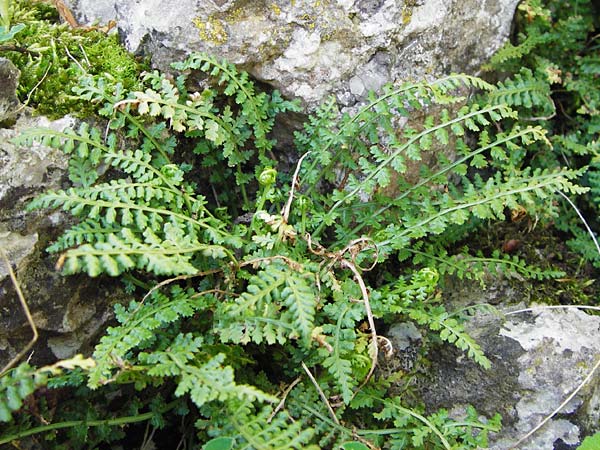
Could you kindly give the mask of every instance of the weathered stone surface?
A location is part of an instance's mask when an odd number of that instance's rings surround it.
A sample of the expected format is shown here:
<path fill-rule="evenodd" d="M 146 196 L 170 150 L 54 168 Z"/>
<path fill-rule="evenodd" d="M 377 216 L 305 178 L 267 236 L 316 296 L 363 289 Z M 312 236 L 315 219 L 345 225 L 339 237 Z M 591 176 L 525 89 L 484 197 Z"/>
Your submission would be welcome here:
<path fill-rule="evenodd" d="M 6 253 L 14 269 L 35 323 L 41 334 L 33 353 L 33 362 L 45 363 L 57 358 L 67 357 L 85 349 L 109 318 L 110 305 L 120 291 L 111 281 L 91 280 L 84 276 L 64 277 L 54 267 L 57 256 L 48 256 L 44 250 L 48 244 L 65 226 L 66 216 L 60 213 L 29 213 L 25 211 L 26 204 L 36 195 L 47 190 L 66 187 L 67 158 L 61 151 L 38 145 L 19 147 L 8 141 L 24 129 L 32 127 L 50 127 L 59 130 L 73 124 L 73 119 L 66 118 L 52 122 L 43 117 L 33 118 L 24 115 L 20 117 L 12 129 L 0 129 L 0 246 Z M 0 368 L 27 344 L 32 335 L 4 262 L 0 260 Z"/>
<path fill-rule="evenodd" d="M 20 74 L 19 70 L 15 67 L 11 61 L 5 58 L 0 58 L 0 124 L 15 115 L 19 105 L 19 102 L 16 95 L 16 91 Z"/>
<path fill-rule="evenodd" d="M 377 89 L 387 82 L 439 75 L 453 71 L 474 72 L 503 42 L 508 35 L 517 0 L 245 0 L 71 0 L 70 4 L 80 20 L 86 22 L 116 20 L 121 34 L 128 49 L 151 56 L 154 66 L 164 69 L 191 51 L 202 51 L 226 58 L 248 70 L 258 78 L 281 90 L 287 96 L 301 98 L 309 107 L 318 104 L 329 94 L 335 94 L 342 104 L 350 105 L 363 98 L 369 89 Z"/>
<path fill-rule="evenodd" d="M 458 417 L 466 404 L 473 404 L 479 412 L 489 415 L 499 411 L 503 417 L 503 431 L 493 438 L 491 450 L 507 450 L 556 409 L 583 381 L 597 361 L 600 344 L 600 318 L 577 310 L 539 309 L 534 312 L 508 316 L 504 321 L 495 314 L 477 315 L 468 324 L 470 333 L 482 347 L 492 363 L 492 369 L 487 371 L 479 367 L 462 353 L 446 346 L 429 355 L 431 362 L 430 377 L 422 389 L 423 399 L 432 410 L 442 407 L 450 408 Z M 598 430 L 600 422 L 600 379 L 596 376 L 552 419 L 543 428 L 517 447 L 521 450 L 553 449 L 556 443 L 575 445 L 585 436 Z"/>

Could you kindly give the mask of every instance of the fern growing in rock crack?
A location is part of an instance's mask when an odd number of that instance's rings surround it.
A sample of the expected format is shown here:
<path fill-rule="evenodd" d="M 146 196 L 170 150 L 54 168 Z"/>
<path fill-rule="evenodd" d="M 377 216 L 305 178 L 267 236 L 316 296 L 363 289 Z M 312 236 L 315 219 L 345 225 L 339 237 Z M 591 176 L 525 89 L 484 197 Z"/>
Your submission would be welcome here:
<path fill-rule="evenodd" d="M 183 73 L 174 80 L 154 71 L 143 76 L 143 88 L 130 93 L 105 78 L 85 78 L 77 92 L 80 97 L 98 105 L 106 126 L 81 125 L 75 130 L 28 130 L 16 140 L 23 145 L 39 142 L 71 153 L 70 175 L 75 187 L 43 194 L 33 201 L 30 209 L 59 208 L 81 219 L 50 246 L 66 273 L 85 272 L 92 276 L 130 274 L 134 286 L 156 285 L 142 300 L 115 306 L 117 325 L 107 329 L 93 352 L 94 366 L 86 368 L 87 386 L 96 390 L 113 383 L 132 384 L 139 392 L 159 387 L 168 395 L 190 399 L 200 439 L 224 438 L 219 443 L 242 448 L 316 448 L 316 442 L 334 446 L 356 435 L 342 424 L 360 425 L 354 412 L 364 407 L 372 417 L 377 401 L 360 395 L 368 391 L 384 398 L 390 386 L 376 372 L 379 348 L 377 323 L 405 318 L 456 346 L 486 369 L 491 364 L 455 316 L 446 311 L 436 295 L 440 274 L 464 275 L 487 270 L 540 278 L 557 274 L 535 270 L 513 256 L 448 255 L 445 245 L 451 233 L 464 236 L 465 224 L 504 218 L 504 209 L 521 207 L 544 214 L 556 214 L 555 191 L 584 192 L 573 180 L 581 174 L 577 170 L 529 169 L 513 156 L 548 142 L 541 127 L 518 125 L 518 114 L 506 104 L 509 90 L 531 82 L 525 75 L 498 87 L 467 75 L 451 75 L 436 81 L 389 86 L 354 113 L 341 114 L 332 99 L 320 108 L 295 136 L 301 155 L 295 175 L 281 176 L 269 134 L 277 113 L 297 107 L 274 94 L 259 93 L 247 74 L 239 74 L 233 65 L 197 53 L 173 67 Z M 416 442 L 450 443 L 471 432 L 464 427 L 441 427 L 448 417 L 412 415 L 395 400 L 396 413 L 380 411 L 379 420 Z M 307 404 L 257 408 L 256 403 L 275 402 L 278 386 L 287 384 L 307 395 Z M 390 269 L 392 257 L 416 264 L 401 275 Z M 393 447 L 395 440 L 364 430 L 365 440 Z M 488 101 L 468 102 L 471 91 L 486 91 Z M 202 88 L 195 74 L 199 71 L 209 76 Z M 531 97 L 531 105 L 542 106 L 542 94 Z M 208 177 L 197 168 L 218 168 Z M 497 130 L 499 121 L 513 125 Z M 419 432 L 410 433 L 420 421 Z"/>
<path fill-rule="evenodd" d="M 225 246 L 237 247 L 236 237 L 225 232 L 226 224 L 219 220 L 207 209 L 205 197 L 195 192 L 190 184 L 183 180 L 184 171 L 168 159 L 176 144 L 175 137 L 163 139 L 159 136 L 166 131 L 164 124 L 144 123 L 144 116 L 159 117 L 169 121 L 169 128 L 198 138 L 207 145 L 222 146 L 224 155 L 241 176 L 241 165 L 250 159 L 252 152 L 242 148 L 250 138 L 253 130 L 259 162 L 268 164 L 266 153 L 273 145 L 266 135 L 273 125 L 274 113 L 295 107 L 275 94 L 272 98 L 264 94 L 253 95 L 255 89 L 247 77 L 239 76 L 232 65 L 196 55 L 180 65 L 182 70 L 201 65 L 215 75 L 222 73 L 218 84 L 225 84 L 224 94 L 235 98 L 243 107 L 236 116 L 227 105 L 220 114 L 215 112 L 215 92 L 209 91 L 188 93 L 181 78 L 177 86 L 158 73 L 147 73 L 144 80 L 151 86 L 143 92 L 134 92 L 126 99 L 120 86 L 113 86 L 102 78 L 95 83 L 87 78 L 78 92 L 84 99 L 109 103 L 103 107 L 104 115 L 112 117 L 107 135 L 83 122 L 77 130 L 32 129 L 22 134 L 16 141 L 25 146 L 35 141 L 58 148 L 76 157 L 73 161 L 87 161 L 84 165 L 73 163 L 71 173 L 72 181 L 81 187 L 44 194 L 31 203 L 30 208 L 59 207 L 94 224 L 98 231 L 93 233 L 82 232 L 82 225 L 67 232 L 51 250 L 65 252 L 65 268 L 68 273 L 84 271 L 93 277 L 105 271 L 114 276 L 133 268 L 144 269 L 157 274 L 172 274 L 193 273 L 198 269 L 191 263 L 196 254 L 201 254 L 216 260 L 233 256 Z M 94 173 L 101 164 L 109 165 L 128 177 L 89 186 L 95 175 L 82 175 L 82 168 Z M 125 148 L 119 133 L 124 128 L 126 138 L 142 137 L 139 147 L 133 150 Z M 243 189 L 251 175 L 236 179 Z"/>
<path fill-rule="evenodd" d="M 500 79 L 497 91 L 492 93 L 492 99 L 484 94 L 482 101 L 486 103 L 495 101 L 493 97 L 516 106 L 527 120 L 539 122 L 546 131 L 551 146 L 539 147 L 526 163 L 534 167 L 550 168 L 559 166 L 582 167 L 590 165 L 580 180 L 582 184 L 590 187 L 592 192 L 597 189 L 597 177 L 598 131 L 600 127 L 600 101 L 598 51 L 598 6 L 592 0 L 579 0 L 575 4 L 562 0 L 525 0 L 519 4 L 512 42 L 506 44 L 491 59 L 484 69 L 495 72 Z M 571 248 L 598 266 L 598 254 L 586 231 L 580 225 L 573 210 L 561 215 L 556 222 L 557 227 L 573 236 L 568 242 Z M 583 210 L 597 208 L 598 202 L 592 195 L 579 198 L 578 205 Z M 521 152 L 520 159 L 526 158 Z"/>

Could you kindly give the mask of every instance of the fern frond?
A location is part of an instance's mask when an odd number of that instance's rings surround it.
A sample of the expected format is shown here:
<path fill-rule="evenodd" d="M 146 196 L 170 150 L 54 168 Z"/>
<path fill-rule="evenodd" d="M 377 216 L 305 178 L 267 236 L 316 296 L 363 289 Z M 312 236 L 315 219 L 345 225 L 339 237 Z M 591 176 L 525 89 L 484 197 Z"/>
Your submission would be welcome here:
<path fill-rule="evenodd" d="M 238 434 L 235 438 L 236 442 L 236 448 L 244 449 L 269 450 L 286 450 L 290 449 L 301 450 L 319 450 L 318 446 L 309 444 L 315 434 L 315 430 L 305 425 L 304 421 L 292 419 L 287 412 L 281 411 L 274 415 L 272 407 L 266 406 L 256 413 L 246 405 L 242 405 L 233 411 L 229 418 L 230 423 Z"/>
<path fill-rule="evenodd" d="M 104 273 L 113 276 L 117 276 L 124 272 L 134 268 L 147 271 L 159 275 L 176 275 L 197 273 L 198 269 L 190 262 L 195 253 L 201 253 L 207 256 L 225 255 L 222 247 L 193 243 L 185 239 L 174 241 L 162 240 L 148 230 L 143 237 L 135 236 L 129 229 L 122 229 L 120 235 L 108 234 L 105 241 L 82 245 L 76 249 L 66 251 L 65 273 L 72 274 L 85 271 L 89 276 L 94 277 Z"/>
<path fill-rule="evenodd" d="M 223 304 L 217 316 L 219 321 L 220 336 L 224 342 L 261 343 L 265 340 L 269 345 L 278 342 L 282 344 L 293 338 L 300 337 L 304 345 L 309 346 L 314 325 L 317 298 L 314 286 L 308 282 L 315 277 L 309 272 L 292 271 L 289 267 L 274 263 L 268 265 L 250 278 L 245 292 L 233 301 Z"/>
<path fill-rule="evenodd" d="M 420 325 L 425 326 L 438 334 L 441 339 L 450 343 L 464 351 L 479 364 L 489 369 L 490 363 L 479 346 L 465 331 L 461 324 L 447 312 L 443 306 L 434 304 L 430 298 L 437 286 L 439 279 L 439 275 L 436 270 L 427 267 L 413 274 L 411 281 L 407 282 L 402 279 L 382 288 L 380 304 L 374 304 L 374 314 L 385 314 L 389 312 L 406 315 Z"/>
<path fill-rule="evenodd" d="M 90 188 L 72 188 L 66 191 L 50 192 L 39 196 L 30 203 L 29 208 L 61 208 L 76 216 L 87 217 L 87 221 L 68 232 L 50 250 L 57 251 L 75 245 L 81 246 L 67 251 L 65 269 L 69 273 L 85 271 L 93 277 L 105 272 L 114 276 L 134 267 L 143 268 L 158 274 L 194 273 L 196 269 L 189 261 L 197 254 L 220 258 L 231 254 L 221 245 L 212 245 L 201 242 L 203 236 L 214 241 L 222 242 L 222 224 L 212 217 L 202 217 L 204 200 L 190 197 L 192 210 L 197 212 L 198 217 L 194 218 L 182 213 L 175 212 L 183 208 L 185 201 L 180 192 L 150 183 L 129 183 L 124 180 L 115 180 Z M 95 226 L 90 229 L 91 220 L 95 221 Z"/>
<path fill-rule="evenodd" d="M 289 273 L 285 282 L 285 286 L 281 292 L 281 298 L 283 303 L 291 317 L 291 321 L 302 339 L 307 343 L 310 341 L 315 322 L 316 304 L 315 280 L 313 274 L 309 273 L 303 275 L 293 272 Z"/>
<path fill-rule="evenodd" d="M 72 155 L 69 161 L 69 178 L 74 185 L 74 186 L 87 188 L 93 185 L 98 180 L 99 176 L 96 166 L 87 158 L 83 158 L 77 155 Z"/>
<path fill-rule="evenodd" d="M 454 275 L 461 279 L 467 279 L 479 281 L 484 287 L 487 274 L 518 278 L 522 277 L 537 280 L 544 280 L 564 277 L 565 273 L 559 270 L 549 269 L 543 269 L 539 267 L 530 265 L 516 255 L 503 254 L 497 249 L 488 257 L 483 256 L 480 252 L 475 256 L 470 256 L 466 247 L 461 253 L 450 255 L 446 249 L 431 245 L 422 246 L 422 240 L 404 251 L 414 255 L 412 262 L 416 265 L 425 265 L 435 269 L 442 275 Z"/>
<path fill-rule="evenodd" d="M 431 144 L 432 137 L 442 129 L 448 129 L 457 136 L 463 136 L 466 128 L 472 131 L 479 131 L 493 121 L 508 117 L 515 117 L 515 112 L 503 105 L 489 105 L 481 108 L 477 105 L 462 108 L 454 119 L 445 114 L 442 113 L 440 123 L 436 125 L 432 123 L 421 132 L 417 133 L 412 130 L 407 130 L 403 133 L 405 139 L 389 146 L 393 150 L 388 153 L 377 152 L 372 154 L 374 161 L 370 161 L 363 157 L 360 162 L 361 171 L 348 177 L 347 185 L 344 191 L 335 191 L 331 197 L 335 203 L 325 212 L 324 224 L 331 223 L 338 215 L 336 210 L 345 204 L 350 202 L 360 195 L 371 194 L 379 187 L 385 187 L 390 179 L 388 175 L 390 168 L 399 169 L 397 160 L 406 156 L 416 160 L 420 159 L 421 150 L 426 150 Z M 455 169 L 461 166 L 455 163 L 437 175 L 443 175 L 451 169 Z M 533 130 L 529 130 L 518 137 L 525 140 L 530 132 L 534 136 L 538 133 Z M 480 154 L 487 145 L 482 148 L 474 154 Z M 503 136 L 505 142 L 516 138 L 507 138 Z M 419 183 L 417 187 L 422 187 L 426 183 Z M 377 148 L 370 147 L 372 152 Z M 323 224 L 318 231 L 322 230 Z"/>
<path fill-rule="evenodd" d="M 224 88 L 224 94 L 235 99 L 236 103 L 242 107 L 241 117 L 253 128 L 256 147 L 264 159 L 265 151 L 271 150 L 273 142 L 266 137 L 273 126 L 273 114 L 270 114 L 267 93 L 256 94 L 253 83 L 246 72 L 240 74 L 234 65 L 224 60 L 220 61 L 216 58 L 205 54 L 194 53 L 186 60 L 180 63 L 174 63 L 173 67 L 181 71 L 192 69 L 201 70 L 217 80 L 217 84 Z"/>
<path fill-rule="evenodd" d="M 451 224 L 464 224 L 471 215 L 479 219 L 504 219 L 504 208 L 515 208 L 519 206 L 530 206 L 537 205 L 536 201 L 550 199 L 557 190 L 575 194 L 584 192 L 588 190 L 575 184 L 571 181 L 581 176 L 582 171 L 564 170 L 536 170 L 532 172 L 528 170 L 524 171 L 521 177 L 512 177 L 503 181 L 500 174 L 480 183 L 467 185 L 463 196 L 458 199 L 454 199 L 449 196 L 442 197 L 439 203 L 434 204 L 428 199 L 424 199 L 419 205 L 419 212 L 404 216 L 402 225 L 391 225 L 379 236 L 388 236 L 378 241 L 378 245 L 386 246 L 391 245 L 396 248 L 401 249 L 405 247 L 411 238 L 419 238 L 429 235 L 442 233 Z M 547 213 L 553 211 L 552 206 L 547 202 Z"/>
<path fill-rule="evenodd" d="M 325 356 L 322 362 L 323 366 L 327 369 L 335 382 L 336 387 L 339 388 L 340 392 L 345 403 L 349 403 L 353 396 L 353 391 L 357 384 L 357 378 L 353 372 L 352 363 L 352 353 L 355 347 L 354 343 L 356 339 L 356 335 L 354 329 L 342 329 L 339 320 L 336 327 L 324 327 L 325 332 L 330 331 L 333 336 L 333 351 L 330 353 L 323 349 L 320 353 Z"/>
<path fill-rule="evenodd" d="M 239 385 L 235 383 L 233 368 L 223 365 L 226 356 L 220 354 L 210 357 L 205 361 L 201 362 L 197 359 L 205 359 L 198 355 L 203 344 L 203 338 L 195 337 L 190 333 L 177 335 L 166 351 L 143 352 L 138 355 L 139 362 L 144 365 L 148 365 L 147 375 L 155 377 L 176 377 L 177 385 L 175 396 L 189 395 L 191 399 L 199 408 L 211 401 L 216 400 L 223 402 L 231 400 L 270 402 L 276 402 L 276 398 L 248 385 Z"/>
<path fill-rule="evenodd" d="M 483 69 L 487 71 L 502 69 L 508 63 L 515 63 L 525 56 L 531 53 L 533 49 L 548 42 L 551 38 L 547 35 L 533 33 L 526 37 L 521 43 L 516 46 L 509 42 L 506 42 L 503 47 L 498 50 L 490 59 L 488 63 L 482 66 Z"/>
<path fill-rule="evenodd" d="M 478 148 L 471 149 L 460 139 L 455 142 L 459 156 L 456 160 L 445 162 L 440 169 L 432 173 L 423 167 L 421 171 L 421 179 L 417 182 L 408 183 L 398 180 L 398 189 L 400 193 L 396 198 L 385 199 L 385 203 L 382 207 L 381 200 L 370 213 L 364 212 L 365 219 L 356 225 L 350 233 L 347 231 L 349 224 L 341 219 L 348 216 L 345 211 L 351 210 L 371 208 L 370 203 L 361 201 L 351 203 L 347 206 L 339 208 L 340 213 L 324 212 L 321 220 L 328 224 L 333 223 L 333 218 L 338 218 L 337 228 L 342 242 L 348 239 L 359 236 L 360 230 L 368 227 L 374 232 L 380 228 L 382 223 L 397 222 L 399 217 L 406 215 L 411 215 L 420 210 L 420 203 L 423 198 L 428 198 L 433 202 L 442 195 L 440 191 L 431 189 L 431 185 L 444 185 L 451 184 L 450 177 L 455 174 L 463 177 L 467 172 L 469 165 L 476 168 L 487 165 L 487 160 L 482 155 L 489 151 L 491 159 L 500 163 L 508 159 L 507 152 L 519 152 L 526 146 L 538 140 L 546 141 L 545 132 L 541 127 L 523 127 L 515 126 L 510 132 L 496 134 L 493 141 L 489 141 L 489 136 L 484 130 L 481 134 Z M 339 192 L 338 197 L 346 194 Z"/>
<path fill-rule="evenodd" d="M 396 154 L 386 165 L 395 159 L 396 169 L 402 165 L 398 160 L 399 152 L 394 151 L 405 143 L 397 137 L 398 117 L 407 117 L 431 104 L 447 105 L 464 101 L 464 97 L 456 94 L 459 89 L 471 87 L 484 90 L 493 90 L 493 86 L 479 78 L 458 74 L 453 74 L 430 83 L 406 83 L 399 86 L 385 86 L 383 95 L 376 97 L 372 92 L 368 104 L 363 107 L 353 116 L 343 115 L 337 124 L 331 120 L 337 111 L 333 100 L 317 111 L 317 117 L 321 117 L 307 124 L 304 133 L 296 133 L 296 142 L 301 152 L 311 151 L 312 163 L 302 170 L 302 177 L 309 185 L 307 196 L 313 192 L 317 183 L 323 180 L 332 181 L 331 175 L 334 164 L 338 163 L 351 169 L 357 168 L 356 161 L 349 158 L 347 149 L 354 149 L 362 153 L 367 153 L 375 147 L 364 142 L 375 144 L 382 142 Z M 425 148 L 428 132 L 416 138 L 411 144 L 418 142 L 422 137 Z M 410 134 L 404 134 L 405 139 L 411 138 Z M 441 127 L 428 131 L 435 133 Z M 414 154 L 413 158 L 418 160 L 418 154 Z M 444 140 L 439 132 L 437 137 Z M 419 148 L 414 146 L 410 150 Z M 346 159 L 340 160 L 344 155 Z"/>
<path fill-rule="evenodd" d="M 436 307 L 427 307 L 426 309 L 416 308 L 412 308 L 407 311 L 409 317 L 419 324 L 428 326 L 432 331 L 437 332 L 439 336 L 442 340 L 447 342 L 466 352 L 468 356 L 485 369 L 491 369 L 491 363 L 484 353 L 479 345 L 466 332 L 458 320 L 450 316 L 442 306 Z"/>
<path fill-rule="evenodd" d="M 66 128 L 61 131 L 48 128 L 33 128 L 27 129 L 11 140 L 16 144 L 23 146 L 30 146 L 35 143 L 54 148 L 60 149 L 67 154 L 75 154 L 81 158 L 88 158 L 95 165 L 99 163 L 102 154 L 112 150 L 114 145 L 114 139 L 104 144 L 102 134 L 97 128 L 91 127 L 85 122 L 82 122 L 77 131 L 70 128 Z"/>
<path fill-rule="evenodd" d="M 83 358 L 80 354 L 71 358 L 59 361 L 55 364 L 38 368 L 31 367 L 28 363 L 22 363 L 13 369 L 3 374 L 0 378 L 0 422 L 9 422 L 13 419 L 12 415 L 23 407 L 25 400 L 39 388 L 48 385 L 52 378 L 61 375 L 64 371 L 79 368 L 84 370 L 88 370 L 94 367 L 94 361 L 89 358 Z"/>
<path fill-rule="evenodd" d="M 30 145 L 35 142 L 61 150 L 68 154 L 73 153 L 79 158 L 88 160 L 93 166 L 97 166 L 102 161 L 115 167 L 134 177 L 137 181 L 146 182 L 156 179 L 161 181 L 164 185 L 174 188 L 180 183 L 177 177 L 170 177 L 161 170 L 165 164 L 158 166 L 150 154 L 139 150 L 116 150 L 116 138 L 114 134 L 109 134 L 106 145 L 103 141 L 100 132 L 95 128 L 91 128 L 84 122 L 77 131 L 67 129 L 60 131 L 51 129 L 35 128 L 26 130 L 14 139 L 14 142 L 20 145 Z"/>
<path fill-rule="evenodd" d="M 109 227 L 103 226 L 95 219 L 89 218 L 73 226 L 67 230 L 51 245 L 46 250 L 51 253 L 56 253 L 69 248 L 78 246 L 85 243 L 98 242 L 106 241 L 106 235 L 118 233 L 122 230 L 120 226 Z"/>
<path fill-rule="evenodd" d="M 143 303 L 132 301 L 127 308 L 121 304 L 115 305 L 115 315 L 120 324 L 116 327 L 109 327 L 94 350 L 93 357 L 97 364 L 89 373 L 88 386 L 94 389 L 111 379 L 115 370 L 119 369 L 128 359 L 130 352 L 137 348 L 144 348 L 155 340 L 157 336 L 157 330 L 167 327 L 183 318 L 192 316 L 195 312 L 205 308 L 205 299 L 193 297 L 193 292 L 174 287 L 169 296 L 156 291 Z"/>
<path fill-rule="evenodd" d="M 539 108 L 545 116 L 554 113 L 554 105 L 550 97 L 551 93 L 551 89 L 549 83 L 542 79 L 534 75 L 532 71 L 526 68 L 522 68 L 520 72 L 513 75 L 513 77 L 499 82 L 497 89 L 487 93 L 484 98 L 493 105 L 504 104 L 513 107 L 523 107 L 527 109 Z"/>
<path fill-rule="evenodd" d="M 124 91 L 123 86 L 118 83 L 116 84 L 102 76 L 86 76 L 81 79 L 78 87 L 73 90 L 83 99 L 104 104 L 98 111 L 100 115 L 110 119 L 108 126 L 112 130 L 127 128 L 126 136 L 130 138 L 138 138 L 142 135 L 140 148 L 149 154 L 154 150 L 158 151 L 164 164 L 171 164 L 168 155 L 173 154 L 177 139 L 173 136 L 165 135 L 166 123 L 144 123 L 137 117 L 133 115 L 131 105 L 132 95 Z M 129 94 L 129 99 L 124 97 Z"/>

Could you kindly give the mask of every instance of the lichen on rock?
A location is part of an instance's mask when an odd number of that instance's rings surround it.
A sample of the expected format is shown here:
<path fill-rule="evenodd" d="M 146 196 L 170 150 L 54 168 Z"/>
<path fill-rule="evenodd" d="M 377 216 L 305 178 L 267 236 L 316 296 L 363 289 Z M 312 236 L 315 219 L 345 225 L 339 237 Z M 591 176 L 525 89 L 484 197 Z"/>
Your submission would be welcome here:
<path fill-rule="evenodd" d="M 85 22 L 116 20 L 128 50 L 151 56 L 153 65 L 161 69 L 168 69 L 170 64 L 191 51 L 202 51 L 224 57 L 250 71 L 254 76 L 278 89 L 287 97 L 298 97 L 310 108 L 314 107 L 332 93 L 346 106 L 363 100 L 368 90 L 380 88 L 384 83 L 423 77 L 433 77 L 450 72 L 474 72 L 507 38 L 518 0 L 483 1 L 437 0 L 298 0 L 291 2 L 284 0 L 173 1 L 155 0 L 141 2 L 108 0 L 72 0 L 70 4 L 79 19 Z"/>
<path fill-rule="evenodd" d="M 428 409 L 448 408 L 455 417 L 459 417 L 469 403 L 486 416 L 499 411 L 503 418 L 503 430 L 492 437 L 490 448 L 494 450 L 509 450 L 518 441 L 556 409 L 583 382 L 597 360 L 597 350 L 600 346 L 600 318 L 575 309 L 547 309 L 540 305 L 539 309 L 508 316 L 503 320 L 499 314 L 478 313 L 467 322 L 467 330 L 481 346 L 492 363 L 492 370 L 484 370 L 455 349 L 443 346 L 429 353 L 430 365 L 426 380 L 419 390 Z M 600 404 L 600 382 L 596 376 L 553 418 L 540 430 L 517 447 L 521 450 L 552 449 L 557 441 L 575 446 L 585 435 L 595 431 L 600 420 L 600 414 L 594 406 Z M 485 302 L 485 294 L 480 291 L 480 301 Z"/>

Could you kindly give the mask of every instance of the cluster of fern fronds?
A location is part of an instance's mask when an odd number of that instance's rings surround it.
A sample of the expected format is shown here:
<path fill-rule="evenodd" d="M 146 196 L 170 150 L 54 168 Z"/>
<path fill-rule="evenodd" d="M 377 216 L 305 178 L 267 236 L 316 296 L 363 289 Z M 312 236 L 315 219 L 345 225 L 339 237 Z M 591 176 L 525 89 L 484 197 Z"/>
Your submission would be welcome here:
<path fill-rule="evenodd" d="M 598 227 L 596 210 L 600 204 L 600 27 L 600 10 L 597 3 L 590 0 L 527 0 L 518 5 L 517 28 L 513 42 L 509 42 L 494 55 L 486 68 L 500 73 L 502 80 L 499 84 L 500 89 L 485 100 L 509 105 L 519 110 L 521 119 L 540 126 L 546 130 L 551 146 L 540 146 L 528 156 L 522 154 L 520 162 L 536 167 L 554 167 L 561 165 L 584 168 L 580 183 L 591 188 L 589 194 L 581 197 L 577 203 L 596 232 Z M 566 212 L 556 221 L 556 226 L 574 236 L 569 242 L 574 251 L 593 262 L 596 267 L 600 266 L 600 256 L 574 211 L 567 207 Z"/>
<path fill-rule="evenodd" d="M 69 152 L 71 188 L 40 195 L 30 208 L 59 208 L 80 219 L 50 247 L 65 273 L 122 276 L 131 289 L 132 303 L 115 307 L 116 325 L 108 329 L 92 353 L 93 364 L 51 378 L 57 387 L 72 386 L 82 394 L 105 390 L 113 397 L 127 391 L 132 398 L 120 410 L 124 418 L 107 417 L 104 425 L 134 423 L 142 416 L 158 428 L 183 422 L 196 430 L 190 439 L 211 448 L 299 449 L 314 448 L 485 448 L 488 432 L 499 428 L 499 418 L 481 421 L 474 409 L 459 423 L 442 410 L 427 416 L 417 403 L 408 404 L 400 394 L 387 394 L 393 381 L 377 370 L 377 362 L 394 351 L 383 332 L 386 323 L 406 319 L 462 350 L 484 368 L 491 366 L 478 344 L 464 332 L 460 318 L 445 310 L 439 299 L 440 277 L 446 274 L 483 279 L 486 270 L 542 278 L 557 274 L 530 267 L 512 255 L 449 254 L 447 247 L 479 223 L 504 219 L 507 210 L 522 208 L 540 216 L 556 214 L 555 192 L 578 194 L 585 190 L 573 182 L 582 172 L 563 168 L 529 168 L 514 156 L 526 154 L 532 145 L 549 145 L 542 127 L 519 124 L 516 112 L 503 101 L 506 86 L 495 87 L 475 77 L 454 74 L 435 81 L 388 86 L 353 115 L 341 114 L 333 100 L 326 102 L 296 135 L 297 164 L 289 174 L 279 170 L 292 155 L 282 154 L 269 137 L 277 114 L 299 108 L 275 93 L 259 92 L 249 77 L 229 63 L 197 53 L 173 67 L 180 73 L 175 78 L 156 72 L 144 73 L 139 90 L 129 91 L 111 79 L 87 76 L 77 89 L 77 96 L 96 105 L 104 123 L 63 130 L 32 129 L 16 139 L 23 146 L 39 142 Z M 0 420 L 20 417 L 21 400 L 33 390 L 20 388 L 8 378 L 9 401 L 0 400 Z M 93 444 L 85 422 L 74 424 L 80 431 L 67 437 L 72 445 Z M 489 102 L 468 102 L 465 92 L 484 92 Z M 26 426 L 0 442 L 27 434 Z M 35 375 L 34 369 L 21 366 L 22 377 Z M 436 164 L 422 163 L 433 156 Z"/>

